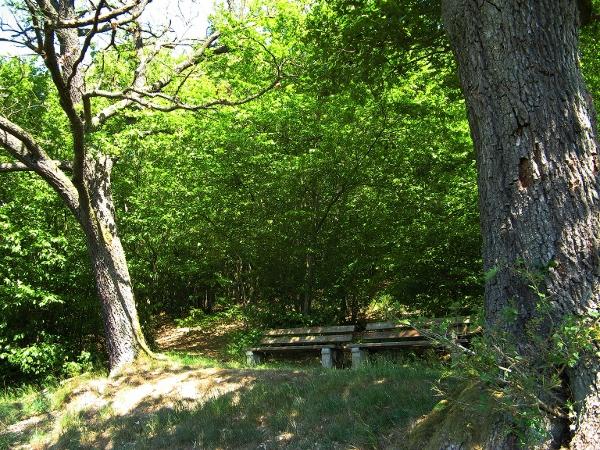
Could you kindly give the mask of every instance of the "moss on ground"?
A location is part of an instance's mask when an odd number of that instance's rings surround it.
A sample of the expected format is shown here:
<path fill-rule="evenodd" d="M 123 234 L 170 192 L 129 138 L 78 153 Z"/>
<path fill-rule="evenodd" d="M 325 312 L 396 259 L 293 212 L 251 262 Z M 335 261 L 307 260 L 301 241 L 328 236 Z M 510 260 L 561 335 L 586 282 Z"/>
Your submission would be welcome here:
<path fill-rule="evenodd" d="M 485 447 L 486 441 L 497 433 L 499 424 L 502 418 L 496 403 L 487 390 L 482 387 L 480 383 L 472 382 L 466 385 L 462 384 L 454 388 L 455 392 L 446 399 L 440 401 L 433 407 L 431 411 L 415 423 L 405 435 L 405 450 L 436 450 L 443 448 L 452 443 L 466 449 L 481 449 Z"/>

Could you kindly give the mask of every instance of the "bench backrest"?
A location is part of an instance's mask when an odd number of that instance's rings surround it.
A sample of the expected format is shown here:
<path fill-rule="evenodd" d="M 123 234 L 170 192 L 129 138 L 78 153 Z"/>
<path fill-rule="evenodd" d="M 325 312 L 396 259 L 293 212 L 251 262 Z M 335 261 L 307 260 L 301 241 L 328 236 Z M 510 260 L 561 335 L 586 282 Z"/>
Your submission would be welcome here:
<path fill-rule="evenodd" d="M 422 333 L 416 328 L 410 325 L 398 324 L 391 321 L 385 322 L 376 322 L 367 324 L 364 332 L 360 335 L 361 340 L 366 342 L 373 341 L 410 340 L 420 340 L 426 338 L 427 333 Z M 469 333 L 470 320 L 467 318 L 460 318 L 450 323 L 450 330 L 457 336 L 462 336 Z M 431 329 L 435 329 L 435 326 L 443 323 L 446 319 L 430 319 L 422 324 L 422 330 Z"/>
<path fill-rule="evenodd" d="M 338 345 L 351 342 L 356 327 L 352 325 L 348 326 L 312 327 L 301 328 L 279 329 L 268 330 L 260 342 L 263 345 L 277 345 L 279 346 L 292 345 L 296 346 L 301 345 L 327 345 L 325 344 Z"/>

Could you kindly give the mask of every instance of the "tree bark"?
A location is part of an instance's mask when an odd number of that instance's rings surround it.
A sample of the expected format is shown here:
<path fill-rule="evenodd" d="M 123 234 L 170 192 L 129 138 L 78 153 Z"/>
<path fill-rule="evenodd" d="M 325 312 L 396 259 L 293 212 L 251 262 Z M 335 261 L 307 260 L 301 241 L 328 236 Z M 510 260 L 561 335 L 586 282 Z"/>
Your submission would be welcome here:
<path fill-rule="evenodd" d="M 138 318 L 131 281 L 124 251 L 117 233 L 113 200 L 111 190 L 111 178 L 112 160 L 108 157 L 103 155 L 87 160 L 84 182 L 89 204 L 82 204 L 80 217 L 80 221 L 86 237 L 89 254 L 97 286 L 98 294 L 102 305 L 106 342 L 111 372 L 117 371 L 125 365 L 133 362 L 141 351 L 152 355 L 145 341 Z"/>
<path fill-rule="evenodd" d="M 489 275 L 485 288 L 485 310 L 488 329 L 499 328 L 513 336 L 522 354 L 535 355 L 538 342 L 527 333 L 539 317 L 540 295 L 531 288 L 532 278 L 543 273 L 542 287 L 548 301 L 549 311 L 546 322 L 536 327 L 538 338 L 550 332 L 551 323 L 558 323 L 567 315 L 584 316 L 598 309 L 600 263 L 598 231 L 600 227 L 599 170 L 598 145 L 593 104 L 580 72 L 578 54 L 578 32 L 580 17 L 576 2 L 571 0 L 501 1 L 465 0 L 443 0 L 443 19 L 455 53 L 477 158 L 484 269 Z M 589 355 L 569 375 L 568 382 L 579 417 L 570 444 L 573 449 L 600 448 L 600 366 L 597 356 Z M 506 310 L 515 308 L 516 319 L 509 322 L 503 320 Z M 549 446 L 556 445 L 561 438 L 556 436 Z"/>
<path fill-rule="evenodd" d="M 78 30 L 77 28 L 63 28 L 57 30 L 57 35 L 59 43 L 60 56 L 60 60 L 62 68 L 63 81 L 69 93 L 72 104 L 79 104 L 82 99 L 84 82 L 82 73 L 76 66 L 80 49 Z M 65 20 L 71 20 L 76 19 L 75 0 L 60 0 L 58 3 L 58 16 Z"/>

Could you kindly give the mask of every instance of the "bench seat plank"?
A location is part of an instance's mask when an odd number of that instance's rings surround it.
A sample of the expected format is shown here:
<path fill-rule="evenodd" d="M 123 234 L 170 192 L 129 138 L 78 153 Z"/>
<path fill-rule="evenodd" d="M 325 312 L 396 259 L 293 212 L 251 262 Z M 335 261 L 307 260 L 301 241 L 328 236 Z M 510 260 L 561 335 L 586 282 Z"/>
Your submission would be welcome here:
<path fill-rule="evenodd" d="M 429 340 L 405 340 L 403 341 L 377 342 L 368 342 L 356 344 L 351 344 L 345 347 L 350 349 L 355 348 L 382 348 L 387 347 L 391 348 L 400 347 L 419 347 L 432 346 L 436 344 Z"/>
<path fill-rule="evenodd" d="M 348 349 L 357 348 L 382 348 L 387 347 L 391 348 L 400 347 L 413 347 L 434 346 L 438 346 L 437 342 L 430 340 L 404 340 L 400 341 L 376 342 L 369 342 L 350 344 L 344 347 Z M 458 339 L 454 341 L 460 344 L 464 344 L 468 343 L 468 339 Z"/>
<path fill-rule="evenodd" d="M 372 331 L 392 329 L 403 328 L 411 328 L 411 327 L 407 325 L 395 324 L 396 323 L 389 321 L 385 321 L 387 322 L 381 322 L 367 323 L 365 329 L 367 331 Z"/>
<path fill-rule="evenodd" d="M 292 345 L 297 344 L 312 344 L 335 343 L 340 343 L 351 342 L 353 334 L 340 334 L 338 335 L 310 336 L 297 336 L 275 337 L 265 337 L 259 342 L 263 345 L 276 344 L 288 344 Z"/>
<path fill-rule="evenodd" d="M 273 329 L 266 332 L 263 336 L 275 336 L 298 335 L 325 334 L 333 334 L 350 333 L 354 332 L 356 327 L 353 325 L 346 326 L 339 326 L 317 327 L 296 328 L 284 329 Z"/>
<path fill-rule="evenodd" d="M 395 323 L 391 321 L 384 322 L 378 322 L 370 323 L 366 324 L 365 331 L 374 331 L 396 329 L 413 329 L 415 327 L 407 324 Z M 455 328 L 465 327 L 471 324 L 470 318 L 457 318 L 457 320 L 450 322 L 449 325 L 450 327 Z M 439 318 L 435 319 L 430 319 L 422 323 L 415 324 L 422 328 L 428 328 L 434 325 L 442 323 L 448 319 Z"/>
<path fill-rule="evenodd" d="M 250 351 L 257 352 L 285 351 L 292 350 L 316 350 L 326 348 L 337 348 L 333 345 L 299 345 L 297 346 L 279 346 L 263 347 L 251 348 Z"/>

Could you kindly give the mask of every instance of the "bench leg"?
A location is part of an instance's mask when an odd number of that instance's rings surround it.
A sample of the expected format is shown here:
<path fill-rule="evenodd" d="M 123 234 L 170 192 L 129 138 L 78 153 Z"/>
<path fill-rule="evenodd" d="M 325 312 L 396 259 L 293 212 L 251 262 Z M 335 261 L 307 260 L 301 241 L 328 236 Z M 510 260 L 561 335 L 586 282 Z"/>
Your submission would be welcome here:
<path fill-rule="evenodd" d="M 324 368 L 330 369 L 336 367 L 337 355 L 338 350 L 329 348 L 321 348 L 321 361 Z"/>
<path fill-rule="evenodd" d="M 252 351 L 247 351 L 246 354 L 247 360 L 247 364 L 250 366 L 254 366 L 260 364 L 261 360 L 260 354 L 256 353 Z"/>
<path fill-rule="evenodd" d="M 368 354 L 366 350 L 360 348 L 354 347 L 350 350 L 352 350 L 352 368 L 358 368 L 368 360 Z"/>

